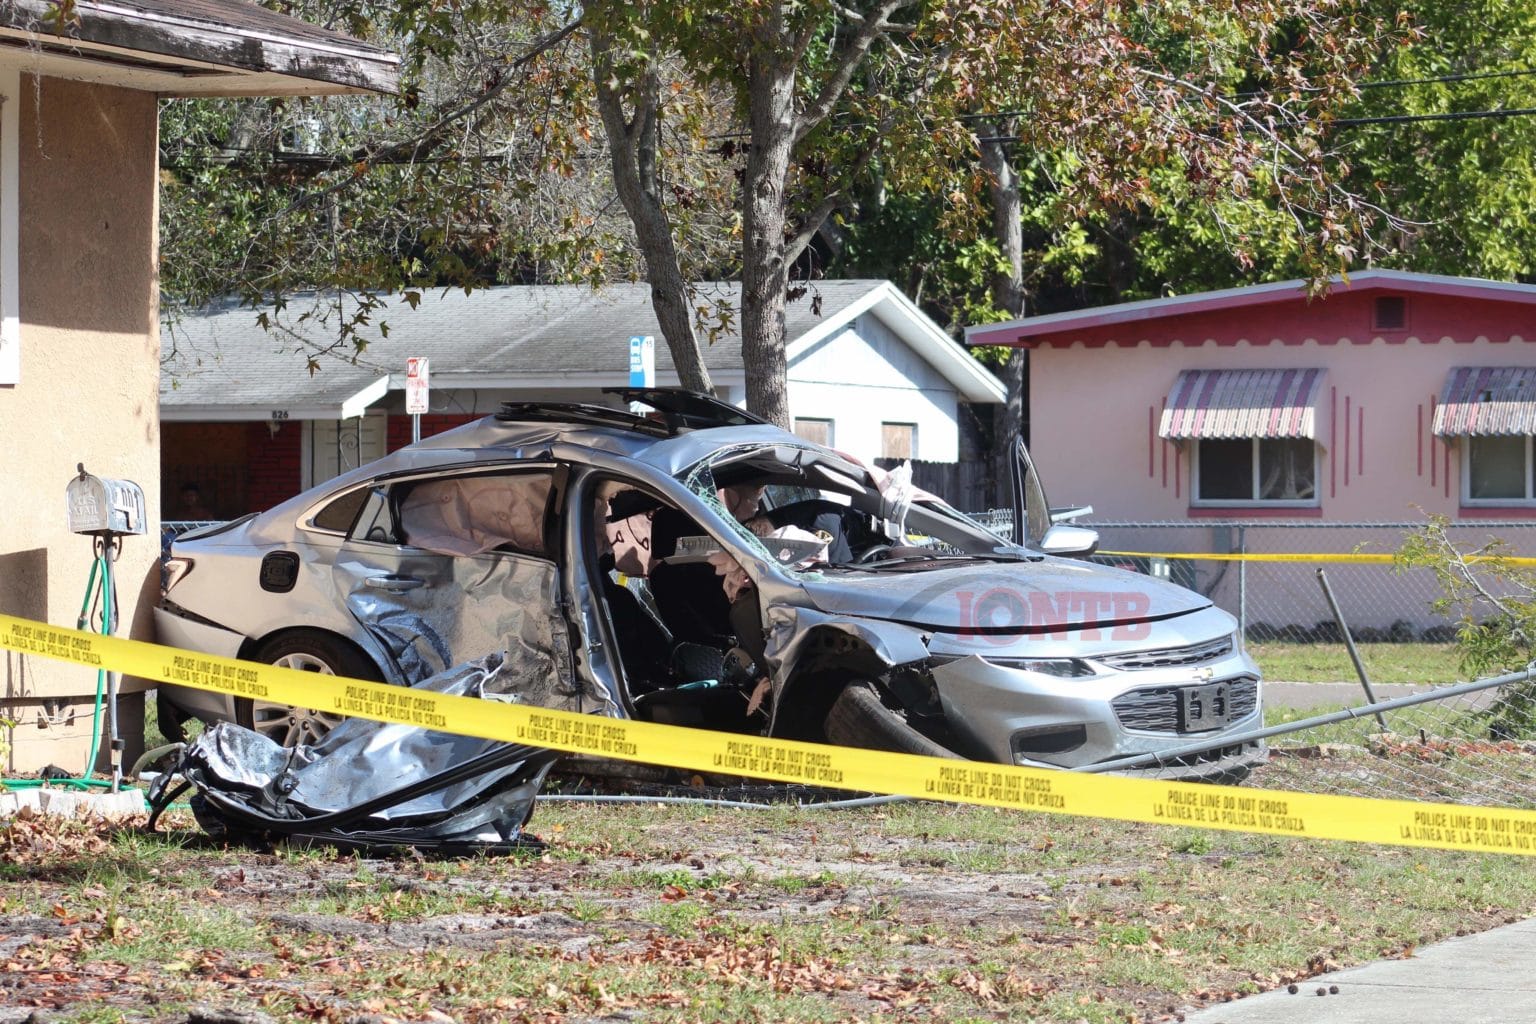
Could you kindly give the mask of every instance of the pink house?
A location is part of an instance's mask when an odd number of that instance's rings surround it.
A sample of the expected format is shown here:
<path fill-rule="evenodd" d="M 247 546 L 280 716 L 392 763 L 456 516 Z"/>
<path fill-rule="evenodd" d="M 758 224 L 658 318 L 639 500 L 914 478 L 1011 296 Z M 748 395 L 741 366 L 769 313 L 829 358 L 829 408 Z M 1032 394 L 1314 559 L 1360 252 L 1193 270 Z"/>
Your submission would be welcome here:
<path fill-rule="evenodd" d="M 1459 519 L 1536 519 L 1536 286 L 1371 269 L 1334 282 L 1326 296 L 1308 299 L 1304 282 L 1290 281 L 1103 307 L 969 328 L 969 344 L 1029 347 L 1031 449 L 1054 503 L 1092 503 L 1099 519 L 1149 521 L 1274 518 L 1404 522 L 1433 511 Z"/>

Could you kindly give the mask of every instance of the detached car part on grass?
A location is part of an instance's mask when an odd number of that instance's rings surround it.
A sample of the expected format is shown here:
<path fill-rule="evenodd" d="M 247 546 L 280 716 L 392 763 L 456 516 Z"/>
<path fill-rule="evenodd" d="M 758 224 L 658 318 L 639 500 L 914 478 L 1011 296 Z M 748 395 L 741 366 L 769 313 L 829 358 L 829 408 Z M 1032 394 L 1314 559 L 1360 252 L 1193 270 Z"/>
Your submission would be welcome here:
<path fill-rule="evenodd" d="M 1091 552 L 1094 533 L 1054 522 L 1026 452 L 1017 449 L 1015 538 L 998 537 L 896 475 L 873 470 L 705 396 L 656 388 L 615 394 L 654 407 L 652 417 L 596 406 L 525 404 L 410 446 L 253 517 L 184 535 L 172 545 L 157 621 L 162 643 L 406 686 L 493 651 L 507 651 L 525 702 L 593 713 L 939 755 L 1069 768 L 1209 739 L 1208 750 L 1150 772 L 1165 777 L 1235 780 L 1266 755 L 1262 744 L 1222 742 L 1259 722 L 1262 684 L 1229 616 L 1195 593 L 1156 579 L 1064 556 Z M 311 740 L 333 725 L 322 709 L 293 709 L 165 686 L 167 714 L 240 722 L 284 743 Z"/>
<path fill-rule="evenodd" d="M 540 845 L 522 834 L 545 775 L 558 755 L 548 750 L 467 737 L 420 728 L 355 718 L 343 721 L 314 745 L 281 746 L 262 734 L 225 721 L 213 725 L 185 748 L 175 769 L 159 777 L 150 789 L 151 830 L 160 813 L 189 786 L 197 790 L 190 803 L 201 826 L 212 835 L 254 844 L 278 841 L 325 844 L 358 849 L 409 848 L 440 851 L 507 850 Z M 498 654 L 423 681 L 417 688 L 490 700 L 517 701 L 518 667 Z"/>

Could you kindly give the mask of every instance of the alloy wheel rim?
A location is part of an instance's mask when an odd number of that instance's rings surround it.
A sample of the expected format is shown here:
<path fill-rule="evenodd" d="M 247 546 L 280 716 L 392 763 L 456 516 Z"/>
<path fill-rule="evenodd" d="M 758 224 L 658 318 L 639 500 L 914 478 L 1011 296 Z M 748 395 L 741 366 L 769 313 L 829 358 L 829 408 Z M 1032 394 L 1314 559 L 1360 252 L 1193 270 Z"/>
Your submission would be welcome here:
<path fill-rule="evenodd" d="M 252 700 L 252 729 L 284 747 L 313 744 L 321 739 L 343 720 L 343 716 L 316 708 L 299 707 L 279 702 Z M 279 657 L 273 664 L 278 667 L 334 676 L 334 670 L 324 659 L 300 651 Z"/>

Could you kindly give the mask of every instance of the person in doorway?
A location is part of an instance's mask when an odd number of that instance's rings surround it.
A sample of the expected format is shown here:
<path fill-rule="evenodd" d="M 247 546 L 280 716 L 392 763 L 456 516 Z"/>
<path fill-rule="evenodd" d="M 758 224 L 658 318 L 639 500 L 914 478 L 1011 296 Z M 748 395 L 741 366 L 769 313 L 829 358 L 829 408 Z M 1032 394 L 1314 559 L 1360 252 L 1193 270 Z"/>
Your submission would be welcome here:
<path fill-rule="evenodd" d="M 200 520 L 211 520 L 217 518 L 214 512 L 205 502 L 199 486 L 194 482 L 188 482 L 181 488 L 177 514 L 178 519 L 191 521 Z"/>

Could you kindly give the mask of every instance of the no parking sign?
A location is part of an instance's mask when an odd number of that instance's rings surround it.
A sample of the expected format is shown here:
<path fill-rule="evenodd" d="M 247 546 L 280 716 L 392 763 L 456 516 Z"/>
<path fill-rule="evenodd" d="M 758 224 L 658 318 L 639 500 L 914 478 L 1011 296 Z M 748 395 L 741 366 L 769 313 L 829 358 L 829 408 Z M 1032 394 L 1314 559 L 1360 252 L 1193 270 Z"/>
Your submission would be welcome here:
<path fill-rule="evenodd" d="M 429 410 L 429 360 L 424 357 L 409 357 L 407 361 L 406 388 L 406 410 L 408 414 L 415 415 L 426 414 Z"/>

